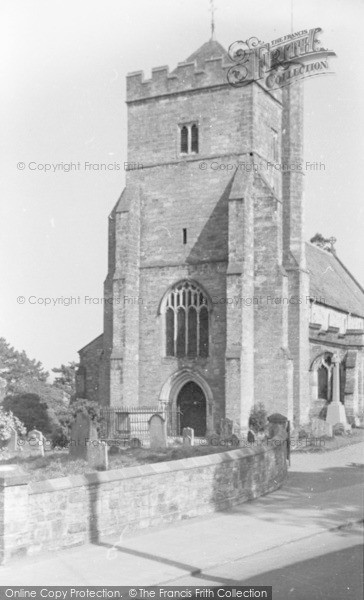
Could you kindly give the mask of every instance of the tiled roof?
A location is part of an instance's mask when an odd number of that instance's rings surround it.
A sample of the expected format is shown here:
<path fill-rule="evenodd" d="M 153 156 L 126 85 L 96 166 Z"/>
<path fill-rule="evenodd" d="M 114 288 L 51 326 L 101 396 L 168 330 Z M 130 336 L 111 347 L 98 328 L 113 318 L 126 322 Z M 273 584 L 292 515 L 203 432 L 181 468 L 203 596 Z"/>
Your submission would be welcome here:
<path fill-rule="evenodd" d="M 364 290 L 334 253 L 322 249 L 311 243 L 306 243 L 306 249 L 307 267 L 310 274 L 310 296 L 316 298 L 318 302 L 333 307 L 360 317 L 364 317 Z"/>
<path fill-rule="evenodd" d="M 216 58 L 227 57 L 227 52 L 220 43 L 214 40 L 210 40 L 204 44 L 186 59 L 186 62 L 190 63 L 192 62 L 196 62 L 198 68 L 203 69 L 205 60 L 213 59 Z"/>

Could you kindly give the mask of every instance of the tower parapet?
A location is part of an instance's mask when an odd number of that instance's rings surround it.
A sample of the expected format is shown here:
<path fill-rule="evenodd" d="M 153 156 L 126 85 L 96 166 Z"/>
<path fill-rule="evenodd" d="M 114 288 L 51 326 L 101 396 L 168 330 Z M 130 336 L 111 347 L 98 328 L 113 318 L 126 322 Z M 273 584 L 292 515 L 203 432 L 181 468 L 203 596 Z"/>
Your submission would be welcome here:
<path fill-rule="evenodd" d="M 182 62 L 169 74 L 169 66 L 162 66 L 152 69 L 152 75 L 151 79 L 145 80 L 143 71 L 132 72 L 127 75 L 127 102 L 132 102 L 164 95 L 168 95 L 198 89 L 224 85 L 228 86 L 227 73 L 232 64 L 227 62 L 223 57 L 218 58 L 209 58 L 198 64 L 198 61 L 188 62 Z"/>

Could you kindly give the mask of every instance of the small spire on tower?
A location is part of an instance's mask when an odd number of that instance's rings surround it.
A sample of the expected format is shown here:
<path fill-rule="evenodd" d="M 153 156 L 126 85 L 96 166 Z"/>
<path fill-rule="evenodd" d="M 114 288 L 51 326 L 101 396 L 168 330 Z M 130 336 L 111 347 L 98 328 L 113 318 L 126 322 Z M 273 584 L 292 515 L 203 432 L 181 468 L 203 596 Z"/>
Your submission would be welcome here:
<path fill-rule="evenodd" d="M 209 39 L 213 40 L 214 38 L 215 24 L 214 15 L 215 9 L 214 4 L 214 0 L 210 0 L 210 4 L 211 20 L 211 38 Z"/>

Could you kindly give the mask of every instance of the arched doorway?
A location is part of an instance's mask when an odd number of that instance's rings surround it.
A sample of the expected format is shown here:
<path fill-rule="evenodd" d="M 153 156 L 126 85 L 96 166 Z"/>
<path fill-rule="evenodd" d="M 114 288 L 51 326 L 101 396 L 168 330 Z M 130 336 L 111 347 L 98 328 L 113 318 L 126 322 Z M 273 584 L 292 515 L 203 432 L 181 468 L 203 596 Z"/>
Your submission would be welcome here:
<path fill-rule="evenodd" d="M 200 437 L 204 437 L 206 434 L 206 398 L 204 393 L 200 386 L 193 381 L 189 381 L 180 390 L 177 397 L 177 408 L 180 412 L 180 432 L 181 434 L 184 427 L 189 427 L 194 429 L 195 436 Z"/>

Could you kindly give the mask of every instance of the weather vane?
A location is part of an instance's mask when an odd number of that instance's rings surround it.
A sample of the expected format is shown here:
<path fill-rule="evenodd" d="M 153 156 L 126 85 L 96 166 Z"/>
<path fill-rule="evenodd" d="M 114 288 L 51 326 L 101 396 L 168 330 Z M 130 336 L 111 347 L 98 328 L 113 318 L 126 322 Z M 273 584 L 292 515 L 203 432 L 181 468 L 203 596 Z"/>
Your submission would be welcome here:
<path fill-rule="evenodd" d="M 214 15 L 215 11 L 214 0 L 210 0 L 210 4 L 211 20 L 211 40 L 215 39 L 214 38 L 215 24 Z"/>

